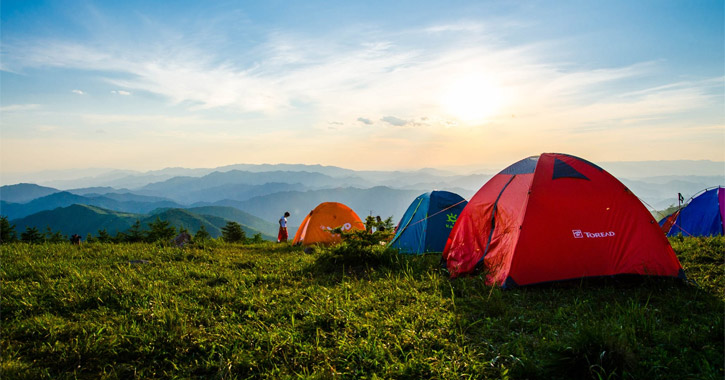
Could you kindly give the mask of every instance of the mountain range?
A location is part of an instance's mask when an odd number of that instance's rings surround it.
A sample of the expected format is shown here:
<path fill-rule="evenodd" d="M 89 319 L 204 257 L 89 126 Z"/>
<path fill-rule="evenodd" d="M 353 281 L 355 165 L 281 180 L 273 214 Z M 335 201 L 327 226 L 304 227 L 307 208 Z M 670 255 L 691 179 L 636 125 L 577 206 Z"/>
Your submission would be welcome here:
<path fill-rule="evenodd" d="M 78 204 L 94 206 L 117 211 L 133 213 L 147 213 L 159 208 L 179 208 L 184 207 L 180 204 L 167 199 L 130 193 L 109 193 L 101 195 L 97 194 L 79 195 L 65 191 L 58 191 L 45 196 L 34 199 L 26 203 L 13 203 L 0 200 L 0 214 L 6 216 L 11 219 L 21 218 L 42 211 Z M 0 194 L 4 194 L 4 188 Z"/>
<path fill-rule="evenodd" d="M 7 217 L 19 227 L 33 224 L 40 229 L 50 225 L 54 230 L 71 231 L 71 227 L 62 227 L 59 221 L 73 227 L 96 232 L 96 226 L 122 231 L 137 220 L 160 217 L 167 218 L 177 225 L 193 230 L 202 225 L 214 236 L 227 221 L 237 221 L 250 231 L 260 231 L 267 239 L 274 239 L 278 220 L 284 211 L 290 211 L 289 225 L 294 230 L 308 212 L 321 202 L 334 201 L 348 205 L 363 218 L 368 215 L 392 216 L 396 222 L 416 195 L 433 190 L 449 190 L 469 199 L 491 177 L 492 173 L 465 173 L 427 168 L 413 171 L 358 171 L 331 166 L 286 164 L 274 165 L 239 164 L 209 169 L 171 168 L 143 173 L 126 171 L 92 171 L 93 175 L 73 178 L 70 173 L 50 174 L 40 184 L 20 183 L 0 187 L 0 214 Z M 705 188 L 725 184 L 725 163 L 708 161 L 674 161 L 670 162 L 642 162 L 638 172 L 636 163 L 611 163 L 601 166 L 613 173 L 628 173 L 630 177 L 617 177 L 651 209 L 660 210 L 677 203 L 678 192 L 687 198 Z M 88 221 L 71 221 L 75 212 L 75 219 Z M 82 209 L 72 205 L 86 205 Z"/>
<path fill-rule="evenodd" d="M 97 235 L 98 231 L 104 229 L 112 236 L 128 230 L 138 220 L 143 229 L 148 229 L 148 225 L 158 219 L 168 222 L 178 230 L 183 228 L 194 234 L 203 226 L 211 236 L 215 238 L 221 236 L 221 230 L 230 220 L 241 224 L 248 238 L 260 232 L 263 239 L 270 240 L 276 239 L 276 226 L 270 223 L 238 210 L 222 207 L 214 207 L 194 209 L 189 210 L 176 208 L 159 209 L 149 214 L 139 214 L 120 212 L 87 205 L 75 204 L 73 205 L 39 212 L 26 217 L 12 220 L 17 232 L 22 232 L 28 227 L 35 227 L 42 231 L 49 228 L 54 232 L 58 231 L 67 236 L 78 234 L 82 236 Z"/>

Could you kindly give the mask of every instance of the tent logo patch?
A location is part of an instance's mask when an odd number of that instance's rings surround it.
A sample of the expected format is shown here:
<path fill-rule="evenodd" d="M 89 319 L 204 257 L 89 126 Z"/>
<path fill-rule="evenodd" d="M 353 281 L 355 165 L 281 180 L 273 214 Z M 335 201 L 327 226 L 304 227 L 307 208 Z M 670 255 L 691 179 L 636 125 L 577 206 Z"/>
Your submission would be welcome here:
<path fill-rule="evenodd" d="M 330 232 L 332 236 L 339 236 L 341 235 L 332 233 L 333 228 L 328 226 L 320 225 L 320 228 L 324 231 Z M 352 229 L 352 224 L 350 223 L 346 223 L 341 226 L 340 225 L 341 231 L 347 231 Z"/>
<path fill-rule="evenodd" d="M 596 233 L 588 232 L 583 232 L 580 230 L 572 230 L 572 231 L 574 238 L 600 238 L 611 237 L 615 236 L 615 232 L 614 231 L 602 232 L 594 232 Z"/>
<path fill-rule="evenodd" d="M 452 229 L 454 226 L 457 220 L 458 214 L 452 213 L 450 213 L 446 215 L 447 218 L 446 223 L 446 227 L 450 229 Z"/>

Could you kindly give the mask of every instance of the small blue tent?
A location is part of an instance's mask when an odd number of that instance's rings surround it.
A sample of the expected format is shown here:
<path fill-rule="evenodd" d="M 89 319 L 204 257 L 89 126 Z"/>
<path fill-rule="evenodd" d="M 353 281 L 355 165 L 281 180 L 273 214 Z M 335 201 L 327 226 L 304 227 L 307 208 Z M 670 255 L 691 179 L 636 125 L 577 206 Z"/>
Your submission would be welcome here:
<path fill-rule="evenodd" d="M 725 217 L 725 188 L 721 187 L 716 187 L 707 190 L 693 198 L 688 205 L 680 210 L 674 222 L 667 233 L 667 236 L 674 236 L 681 234 L 684 236 L 713 236 L 725 234 L 723 220 Z"/>
<path fill-rule="evenodd" d="M 467 203 L 465 199 L 455 193 L 444 191 L 432 191 L 418 196 L 411 204 L 398 224 L 396 234 L 390 244 L 391 247 L 399 249 L 400 253 L 421 254 L 428 252 L 442 252 L 444 248 L 451 230 L 461 212 Z"/>

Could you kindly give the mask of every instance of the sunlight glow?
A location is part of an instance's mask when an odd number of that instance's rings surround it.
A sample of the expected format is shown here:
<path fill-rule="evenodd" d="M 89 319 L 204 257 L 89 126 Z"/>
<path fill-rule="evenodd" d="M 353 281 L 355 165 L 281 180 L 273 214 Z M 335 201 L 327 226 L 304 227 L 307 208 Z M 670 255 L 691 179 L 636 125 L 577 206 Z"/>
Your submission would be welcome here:
<path fill-rule="evenodd" d="M 457 78 L 450 83 L 443 91 L 440 103 L 444 111 L 463 122 L 469 124 L 477 124 L 485 122 L 498 113 L 505 103 L 507 97 L 504 90 L 492 80 L 484 75 L 476 73 L 471 73 Z"/>

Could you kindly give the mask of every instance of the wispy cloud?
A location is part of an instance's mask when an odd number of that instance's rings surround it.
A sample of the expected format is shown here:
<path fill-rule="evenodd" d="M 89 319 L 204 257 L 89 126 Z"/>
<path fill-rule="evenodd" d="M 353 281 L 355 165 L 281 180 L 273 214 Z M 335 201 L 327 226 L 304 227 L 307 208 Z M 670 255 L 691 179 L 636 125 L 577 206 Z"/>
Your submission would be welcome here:
<path fill-rule="evenodd" d="M 73 93 L 79 95 L 85 95 L 85 92 L 81 90 L 77 89 L 75 89 L 71 91 Z"/>
<path fill-rule="evenodd" d="M 36 110 L 40 108 L 40 105 L 36 104 L 15 104 L 13 105 L 9 105 L 0 107 L 0 112 L 18 112 Z"/>
<path fill-rule="evenodd" d="M 557 41 L 503 46 L 490 37 L 496 26 L 462 22 L 392 33 L 366 29 L 322 36 L 271 31 L 251 48 L 216 50 L 206 39 L 190 39 L 180 33 L 167 44 L 148 43 L 132 46 L 52 40 L 30 40 L 3 46 L 7 53 L 2 66 L 19 72 L 27 68 L 55 67 L 89 71 L 105 80 L 115 95 L 157 94 L 185 115 L 105 114 L 82 115 L 81 122 L 107 132 L 104 138 L 145 140 L 149 146 L 188 139 L 209 144 L 215 155 L 228 157 L 241 149 L 233 144 L 247 144 L 249 157 L 273 161 L 287 158 L 267 148 L 268 142 L 294 139 L 312 150 L 329 152 L 314 157 L 318 162 L 334 162 L 346 152 L 328 149 L 311 131 L 325 133 L 332 127 L 341 133 L 326 133 L 324 144 L 356 149 L 373 149 L 388 161 L 387 152 L 396 151 L 402 163 L 424 150 L 429 160 L 451 159 L 446 154 L 452 146 L 463 156 L 478 157 L 484 143 L 490 155 L 517 159 L 522 151 L 537 153 L 543 148 L 575 152 L 588 141 L 610 139 L 612 146 L 626 145 L 617 139 L 639 146 L 653 122 L 705 108 L 722 100 L 722 78 L 689 82 L 674 78 L 652 78 L 664 63 L 656 60 L 608 67 L 590 67 L 557 61 L 545 52 L 557 50 Z M 506 99 L 481 125 L 460 120 L 442 105 L 441 97 L 470 76 L 485 77 L 491 85 L 490 93 L 459 94 L 474 105 L 493 99 Z M 673 121 L 661 128 L 666 136 L 680 136 Z M 616 127 L 622 132 L 605 136 L 601 129 Z M 417 42 L 431 37 L 435 32 L 436 46 Z M 417 127 L 416 137 L 411 138 L 406 127 Z M 299 156 L 290 152 L 289 161 Z M 359 128 L 361 124 L 377 128 Z"/>
<path fill-rule="evenodd" d="M 409 120 L 419 117 L 433 115 L 443 123 L 450 123 L 440 105 L 440 94 L 463 73 L 478 72 L 496 79 L 497 85 L 513 95 L 509 107 L 518 115 L 523 109 L 527 114 L 582 106 L 581 102 L 594 97 L 611 100 L 611 106 L 600 104 L 591 111 L 628 109 L 627 114 L 637 114 L 637 107 L 620 107 L 628 100 L 636 99 L 637 95 L 626 98 L 612 96 L 610 85 L 643 75 L 657 66 L 657 62 L 645 62 L 621 67 L 589 69 L 562 67 L 546 61 L 534 47 L 507 47 L 483 44 L 472 47 L 456 43 L 425 49 L 413 44 L 395 40 L 395 34 L 386 39 L 363 35 L 350 40 L 348 35 L 323 40 L 308 36 L 299 37 L 277 31 L 268 35 L 268 39 L 254 51 L 252 60 L 207 51 L 199 41 L 193 43 L 178 39 L 175 46 L 131 48 L 46 40 L 38 40 L 7 46 L 10 58 L 8 65 L 20 71 L 24 67 L 58 67 L 97 71 L 110 83 L 120 87 L 162 95 L 175 104 L 182 104 L 191 109 L 229 108 L 242 112 L 285 113 L 301 105 L 315 108 L 329 119 L 368 123 L 354 115 L 363 109 L 376 119 L 382 119 L 394 112 Z M 424 28 L 419 33 L 450 32 L 450 41 L 455 41 L 458 33 L 469 35 L 482 32 L 481 24 L 461 23 Z M 676 108 L 698 107 L 694 94 Z M 113 95 L 131 95 L 129 90 L 112 90 Z M 649 116 L 658 112 L 656 108 L 648 108 L 641 114 Z M 661 108 L 660 113 L 671 113 L 670 109 Z M 688 91 L 683 87 L 678 93 L 682 96 Z M 400 122 L 394 121 L 387 124 L 398 126 Z M 105 73 L 125 73 L 120 76 Z"/>
<path fill-rule="evenodd" d="M 366 125 L 371 125 L 373 124 L 372 120 L 371 120 L 367 118 L 360 117 L 356 120 Z"/>
<path fill-rule="evenodd" d="M 53 125 L 40 125 L 35 127 L 35 130 L 41 133 L 47 133 L 54 132 L 60 130 L 59 126 Z"/>
<path fill-rule="evenodd" d="M 409 122 L 405 120 L 392 116 L 386 116 L 380 119 L 382 121 L 394 126 L 404 126 L 408 124 Z"/>
<path fill-rule="evenodd" d="M 453 32 L 470 32 L 479 33 L 485 30 L 483 23 L 473 22 L 460 22 L 458 23 L 440 24 L 425 28 L 426 32 L 434 33 Z"/>

